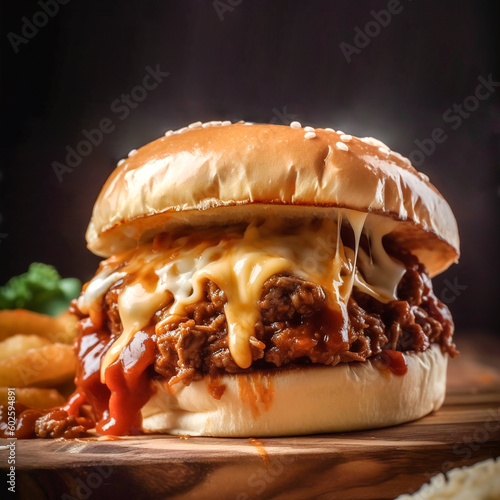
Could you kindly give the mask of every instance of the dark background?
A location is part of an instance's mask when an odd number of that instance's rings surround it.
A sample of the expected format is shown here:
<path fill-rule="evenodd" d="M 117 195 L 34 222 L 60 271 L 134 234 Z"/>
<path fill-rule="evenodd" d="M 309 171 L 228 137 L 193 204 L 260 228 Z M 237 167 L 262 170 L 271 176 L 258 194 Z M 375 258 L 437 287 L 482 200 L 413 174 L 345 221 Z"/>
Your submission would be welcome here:
<path fill-rule="evenodd" d="M 444 113 L 455 105 L 474 104 L 473 96 L 480 77 L 500 81 L 497 2 L 400 0 L 397 14 L 383 27 L 375 25 L 372 10 L 381 11 L 395 4 L 387 1 L 262 1 L 252 0 L 105 2 L 94 0 L 65 0 L 65 5 L 42 1 L 1 2 L 2 43 L 1 50 L 2 137 L 0 249 L 1 255 L 0 283 L 26 270 L 32 260 L 54 264 L 63 275 L 88 280 L 100 260 L 85 249 L 84 233 L 99 189 L 118 161 L 131 150 L 163 134 L 167 130 L 201 120 L 225 119 L 285 123 L 297 118 L 304 125 L 327 126 L 357 135 L 377 137 L 402 154 L 409 155 L 439 127 L 447 136 L 419 166 L 450 202 L 457 218 L 462 241 L 461 263 L 434 280 L 436 292 L 450 306 L 460 332 L 470 329 L 498 331 L 500 261 L 500 88 L 496 88 L 459 122 Z M 60 182 L 53 170 L 53 162 L 65 163 L 67 145 L 74 148 L 105 118 L 110 118 L 114 128 L 72 171 L 63 173 Z M 141 83 L 148 67 L 169 73 L 155 89 L 148 92 L 140 102 L 133 102 L 127 117 L 112 104 Z M 354 36 L 367 27 L 372 36 L 347 60 L 339 46 L 343 42 L 354 45 Z M 40 14 L 42 3 L 50 4 L 51 16 Z M 28 29 L 27 23 L 36 21 L 41 26 Z"/>

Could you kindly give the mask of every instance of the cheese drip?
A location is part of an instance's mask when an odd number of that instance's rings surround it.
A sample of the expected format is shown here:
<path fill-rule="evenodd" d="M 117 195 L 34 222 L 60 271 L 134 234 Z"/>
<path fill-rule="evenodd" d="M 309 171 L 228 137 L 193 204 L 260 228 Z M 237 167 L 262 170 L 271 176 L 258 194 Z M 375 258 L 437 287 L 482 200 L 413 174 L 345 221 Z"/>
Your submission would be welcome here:
<path fill-rule="evenodd" d="M 227 302 L 224 309 L 226 317 L 228 333 L 228 346 L 234 361 L 242 368 L 247 368 L 251 365 L 252 359 L 249 339 L 254 333 L 255 325 L 259 319 L 260 313 L 257 303 L 260 298 L 262 289 L 265 282 L 270 277 L 294 267 L 294 263 L 289 259 L 267 253 L 253 244 L 258 241 L 258 230 L 254 227 L 248 227 L 241 244 L 229 249 L 224 259 L 212 263 L 194 275 L 195 282 L 200 283 L 205 278 L 212 280 L 226 293 Z"/>
<path fill-rule="evenodd" d="M 275 274 L 285 272 L 321 285 L 325 291 L 328 308 L 340 310 L 347 325 L 347 303 L 354 287 L 384 303 L 396 299 L 397 286 L 406 269 L 402 264 L 394 260 L 386 253 L 382 243 L 383 236 L 393 230 L 395 221 L 346 209 L 338 209 L 337 220 L 330 218 L 312 221 L 293 227 L 281 227 L 282 221 L 249 224 L 246 228 L 241 227 L 198 232 L 192 236 L 158 238 L 131 251 L 111 258 L 103 262 L 99 271 L 87 286 L 78 303 L 82 313 L 100 312 L 103 293 L 120 280 L 127 280 L 118 297 L 118 308 L 124 331 L 108 351 L 101 363 L 101 378 L 104 383 L 106 368 L 117 359 L 121 351 L 131 340 L 135 334 L 150 323 L 153 316 L 158 310 L 167 307 L 167 322 L 174 322 L 185 316 L 185 307 L 202 299 L 205 280 L 210 280 L 223 290 L 227 299 L 225 310 L 228 332 L 228 345 L 234 361 L 242 368 L 248 368 L 252 362 L 250 344 L 260 312 L 257 305 L 264 283 Z M 344 219 L 349 223 L 354 233 L 354 248 L 345 247 L 340 236 L 340 228 Z M 368 253 L 359 246 L 363 232 L 371 245 Z"/>

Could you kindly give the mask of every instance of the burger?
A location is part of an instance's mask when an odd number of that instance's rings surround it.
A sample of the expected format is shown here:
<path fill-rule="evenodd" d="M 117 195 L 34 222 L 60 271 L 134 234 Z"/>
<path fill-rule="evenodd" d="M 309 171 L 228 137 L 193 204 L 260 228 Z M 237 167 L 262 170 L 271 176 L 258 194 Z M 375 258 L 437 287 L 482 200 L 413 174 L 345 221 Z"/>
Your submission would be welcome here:
<path fill-rule="evenodd" d="M 86 406 L 100 434 L 129 435 L 152 432 L 209 436 L 273 436 L 345 431 L 394 425 L 417 419 L 440 407 L 444 401 L 447 360 L 457 354 L 453 339 L 453 322 L 448 309 L 433 293 L 431 278 L 457 261 L 460 252 L 457 225 L 450 207 L 425 175 L 416 171 L 408 160 L 373 138 L 357 138 L 332 129 L 305 127 L 295 121 L 289 126 L 220 122 L 195 123 L 160 138 L 129 154 L 110 176 L 97 198 L 86 236 L 89 250 L 105 258 L 71 309 L 79 318 L 77 390 L 65 409 L 72 416 Z"/>

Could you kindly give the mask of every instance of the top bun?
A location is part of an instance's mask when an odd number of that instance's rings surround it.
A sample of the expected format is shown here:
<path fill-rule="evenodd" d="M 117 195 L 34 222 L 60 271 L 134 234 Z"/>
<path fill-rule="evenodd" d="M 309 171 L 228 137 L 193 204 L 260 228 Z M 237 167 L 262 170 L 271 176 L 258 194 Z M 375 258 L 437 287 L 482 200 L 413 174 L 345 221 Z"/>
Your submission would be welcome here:
<path fill-rule="evenodd" d="M 456 221 L 448 204 L 424 174 L 418 173 L 408 160 L 375 139 L 351 137 L 328 129 L 293 128 L 289 126 L 239 123 L 223 126 L 217 121 L 202 125 L 198 123 L 164 136 L 140 148 L 112 173 L 99 194 L 86 235 L 89 249 L 98 255 L 106 257 L 130 248 L 180 224 L 192 226 L 222 224 L 244 220 L 257 214 L 290 216 L 325 215 L 335 207 L 346 208 L 377 214 L 401 221 L 390 237 L 419 257 L 433 276 L 446 268 L 459 257 L 459 240 Z"/>

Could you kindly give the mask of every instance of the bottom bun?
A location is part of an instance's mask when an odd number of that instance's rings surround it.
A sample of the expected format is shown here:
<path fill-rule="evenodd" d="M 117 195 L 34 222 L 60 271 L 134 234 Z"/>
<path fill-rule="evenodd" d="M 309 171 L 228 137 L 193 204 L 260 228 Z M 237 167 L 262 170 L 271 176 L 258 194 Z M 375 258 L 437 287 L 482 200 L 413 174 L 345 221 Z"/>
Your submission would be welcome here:
<path fill-rule="evenodd" d="M 157 381 L 157 392 L 142 410 L 144 431 L 152 432 L 198 436 L 247 437 L 293 435 L 349 431 L 390 426 L 417 419 L 441 407 L 445 397 L 447 357 L 436 344 L 424 352 L 404 354 L 408 372 L 404 375 L 397 375 L 371 361 L 342 364 L 335 366 L 311 366 L 282 370 L 222 376 L 216 379 L 206 377 L 187 386 L 180 383 L 170 387 Z M 223 387 L 224 391 L 219 400 L 211 395 Z"/>

